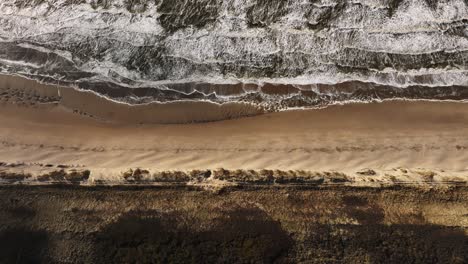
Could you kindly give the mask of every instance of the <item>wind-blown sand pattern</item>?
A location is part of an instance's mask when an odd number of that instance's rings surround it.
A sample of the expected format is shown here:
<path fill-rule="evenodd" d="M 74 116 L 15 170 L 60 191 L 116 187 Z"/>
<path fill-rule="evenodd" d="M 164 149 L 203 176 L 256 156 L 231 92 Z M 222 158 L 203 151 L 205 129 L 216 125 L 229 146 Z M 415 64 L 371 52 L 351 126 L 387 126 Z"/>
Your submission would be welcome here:
<path fill-rule="evenodd" d="M 425 0 L 309 0 L 4 0 L 0 2 L 0 263 L 468 263 L 468 224 L 468 2 L 464 0 L 441 1 Z"/>
<path fill-rule="evenodd" d="M 29 105 L 10 97 L 7 102 L 3 102 L 0 115 L 2 124 L 1 137 L 4 150 L 2 160 L 6 162 L 36 162 L 58 164 L 73 164 L 108 169 L 138 167 L 152 167 L 160 169 L 203 169 L 223 167 L 231 169 L 243 168 L 250 169 L 264 169 L 348 170 L 365 168 L 388 169 L 400 167 L 417 167 L 458 171 L 467 170 L 468 126 L 468 104 L 457 102 L 391 101 L 379 103 L 339 105 L 321 109 L 289 111 L 210 123 L 164 125 L 147 123 L 145 113 L 152 114 L 165 121 L 173 117 L 175 113 L 152 112 L 148 109 L 135 109 L 136 115 L 131 115 L 130 109 L 135 106 L 114 103 L 115 109 L 97 100 L 83 100 L 82 108 L 75 109 L 68 104 L 68 99 L 58 99 L 54 102 Z M 188 103 L 187 108 L 200 113 L 211 110 L 202 105 L 197 110 L 197 104 Z M 68 96 L 66 92 L 62 92 L 64 98 Z"/>

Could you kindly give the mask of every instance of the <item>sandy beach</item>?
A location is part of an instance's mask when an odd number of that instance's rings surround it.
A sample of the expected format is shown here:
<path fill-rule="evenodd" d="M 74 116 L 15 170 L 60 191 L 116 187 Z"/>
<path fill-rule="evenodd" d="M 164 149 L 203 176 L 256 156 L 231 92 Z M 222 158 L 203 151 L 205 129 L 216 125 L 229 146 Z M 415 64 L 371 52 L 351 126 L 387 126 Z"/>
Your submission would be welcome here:
<path fill-rule="evenodd" d="M 94 104 L 100 107 L 97 116 L 85 112 L 86 108 L 78 110 L 61 101 L 29 104 L 18 99 L 2 101 L 0 105 L 0 139 L 1 143 L 0 162 L 19 163 L 63 164 L 90 168 L 95 177 L 115 177 L 128 168 L 145 168 L 163 170 L 212 169 L 216 168 L 239 169 L 268 169 L 330 171 L 338 171 L 353 174 L 365 168 L 384 171 L 400 168 L 435 170 L 464 177 L 468 174 L 468 104 L 462 102 L 390 101 L 378 103 L 337 105 L 322 109 L 293 110 L 213 122 L 178 124 L 158 124 L 147 122 L 132 122 L 127 106 L 120 104 L 107 116 L 106 104 Z M 194 105 L 185 106 L 210 113 L 210 109 L 198 108 Z M 125 116 L 125 118 L 111 118 L 111 116 Z M 90 102 L 89 99 L 75 102 Z"/>

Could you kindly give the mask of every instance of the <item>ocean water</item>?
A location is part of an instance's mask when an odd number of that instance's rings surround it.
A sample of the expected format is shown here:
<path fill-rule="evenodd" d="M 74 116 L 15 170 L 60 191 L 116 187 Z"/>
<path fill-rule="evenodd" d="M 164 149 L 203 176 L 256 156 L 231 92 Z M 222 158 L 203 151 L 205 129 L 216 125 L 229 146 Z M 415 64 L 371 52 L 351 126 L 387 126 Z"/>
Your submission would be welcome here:
<path fill-rule="evenodd" d="M 3 0 L 0 4 L 0 73 L 19 75 L 46 83 L 87 90 L 110 100 L 130 104 L 141 104 L 183 101 L 197 101 L 218 103 L 239 102 L 256 105 L 266 111 L 276 111 L 294 108 L 321 107 L 331 104 L 351 102 L 364 102 L 397 99 L 423 100 L 468 100 L 468 6 L 466 0 L 441 1 L 423 0 L 362 0 L 358 1 L 284 0 L 168 0 L 152 1 L 108 0 L 104 1 L 88 0 Z"/>

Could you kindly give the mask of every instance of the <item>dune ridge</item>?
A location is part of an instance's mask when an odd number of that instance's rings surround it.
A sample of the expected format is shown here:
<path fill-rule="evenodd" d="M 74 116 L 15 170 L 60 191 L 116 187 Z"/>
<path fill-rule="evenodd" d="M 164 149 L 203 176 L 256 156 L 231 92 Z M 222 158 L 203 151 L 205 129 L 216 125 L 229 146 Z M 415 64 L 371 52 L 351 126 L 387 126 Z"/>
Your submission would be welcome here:
<path fill-rule="evenodd" d="M 261 170 L 243 169 L 229 170 L 222 168 L 213 169 L 173 170 L 159 170 L 155 168 L 132 168 L 120 171 L 107 171 L 107 175 L 99 174 L 100 170 L 92 171 L 83 166 L 59 164 L 25 163 L 12 163 L 0 162 L 0 185 L 80 185 L 89 187 L 107 185 L 124 185 L 168 187 L 172 186 L 185 187 L 197 187 L 210 190 L 219 191 L 229 188 L 246 187 L 257 188 L 261 187 L 292 188 L 304 188 L 333 185 L 338 186 L 372 187 L 377 188 L 393 186 L 410 186 L 422 188 L 433 187 L 468 186 L 468 173 L 463 172 L 440 170 L 429 170 L 421 168 L 395 168 L 388 170 L 376 170 L 367 168 L 352 172 L 345 173 L 337 171 L 280 170 L 261 169 Z"/>

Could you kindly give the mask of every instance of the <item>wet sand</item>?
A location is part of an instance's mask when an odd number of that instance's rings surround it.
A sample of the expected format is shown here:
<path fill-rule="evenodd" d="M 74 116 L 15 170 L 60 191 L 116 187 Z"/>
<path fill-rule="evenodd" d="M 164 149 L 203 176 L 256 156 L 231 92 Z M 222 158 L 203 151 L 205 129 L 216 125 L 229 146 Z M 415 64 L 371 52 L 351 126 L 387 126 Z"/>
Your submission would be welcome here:
<path fill-rule="evenodd" d="M 64 164 L 86 166 L 104 174 L 113 175 L 131 167 L 152 168 L 163 170 L 205 169 L 221 167 L 231 169 L 277 169 L 330 170 L 353 172 L 366 168 L 385 170 L 402 167 L 446 170 L 463 174 L 468 168 L 468 104 L 448 102 L 396 102 L 391 102 L 337 106 L 316 110 L 290 111 L 216 122 L 172 125 L 150 124 L 141 125 L 105 122 L 75 113 L 61 106 L 46 104 L 27 107 L 4 102 L 0 107 L 0 140 L 1 144 L 0 161 L 13 162 Z"/>
<path fill-rule="evenodd" d="M 35 80 L 28 79 L 20 76 L 4 75 L 0 75 L 0 102 L 6 102 L 24 105 L 35 105 L 38 103 L 56 103 L 70 110 L 108 121 L 136 124 L 149 123 L 162 123 L 167 124 L 215 121 L 229 119 L 239 117 L 257 115 L 265 112 L 263 109 L 249 103 L 238 103 L 229 102 L 221 104 L 208 101 L 202 101 L 185 100 L 166 102 L 154 102 L 150 103 L 133 105 L 109 99 L 93 91 L 77 89 L 59 85 L 40 83 Z"/>
<path fill-rule="evenodd" d="M 90 169 L 92 178 L 118 179 L 129 168 L 143 168 L 151 170 L 183 170 L 224 168 L 229 169 L 265 169 L 323 171 L 337 171 L 360 177 L 356 173 L 364 169 L 379 171 L 384 175 L 401 168 L 417 171 L 434 171 L 445 176 L 457 176 L 467 181 L 468 175 L 468 104 L 463 102 L 389 101 L 378 103 L 336 105 L 321 109 L 295 110 L 264 114 L 250 112 L 238 104 L 228 104 L 218 105 L 206 102 L 181 102 L 133 106 L 111 101 L 90 92 L 79 91 L 65 87 L 43 84 L 16 76 L 1 76 L 0 81 L 0 162 L 15 164 L 31 164 L 27 170 L 36 170 L 32 165 L 43 164 L 63 165 Z M 169 120 L 187 121 L 183 124 L 163 124 Z M 214 122 L 192 123 L 197 121 L 219 119 L 227 119 Z M 404 176 L 411 182 L 412 176 L 402 172 L 395 176 Z"/>

